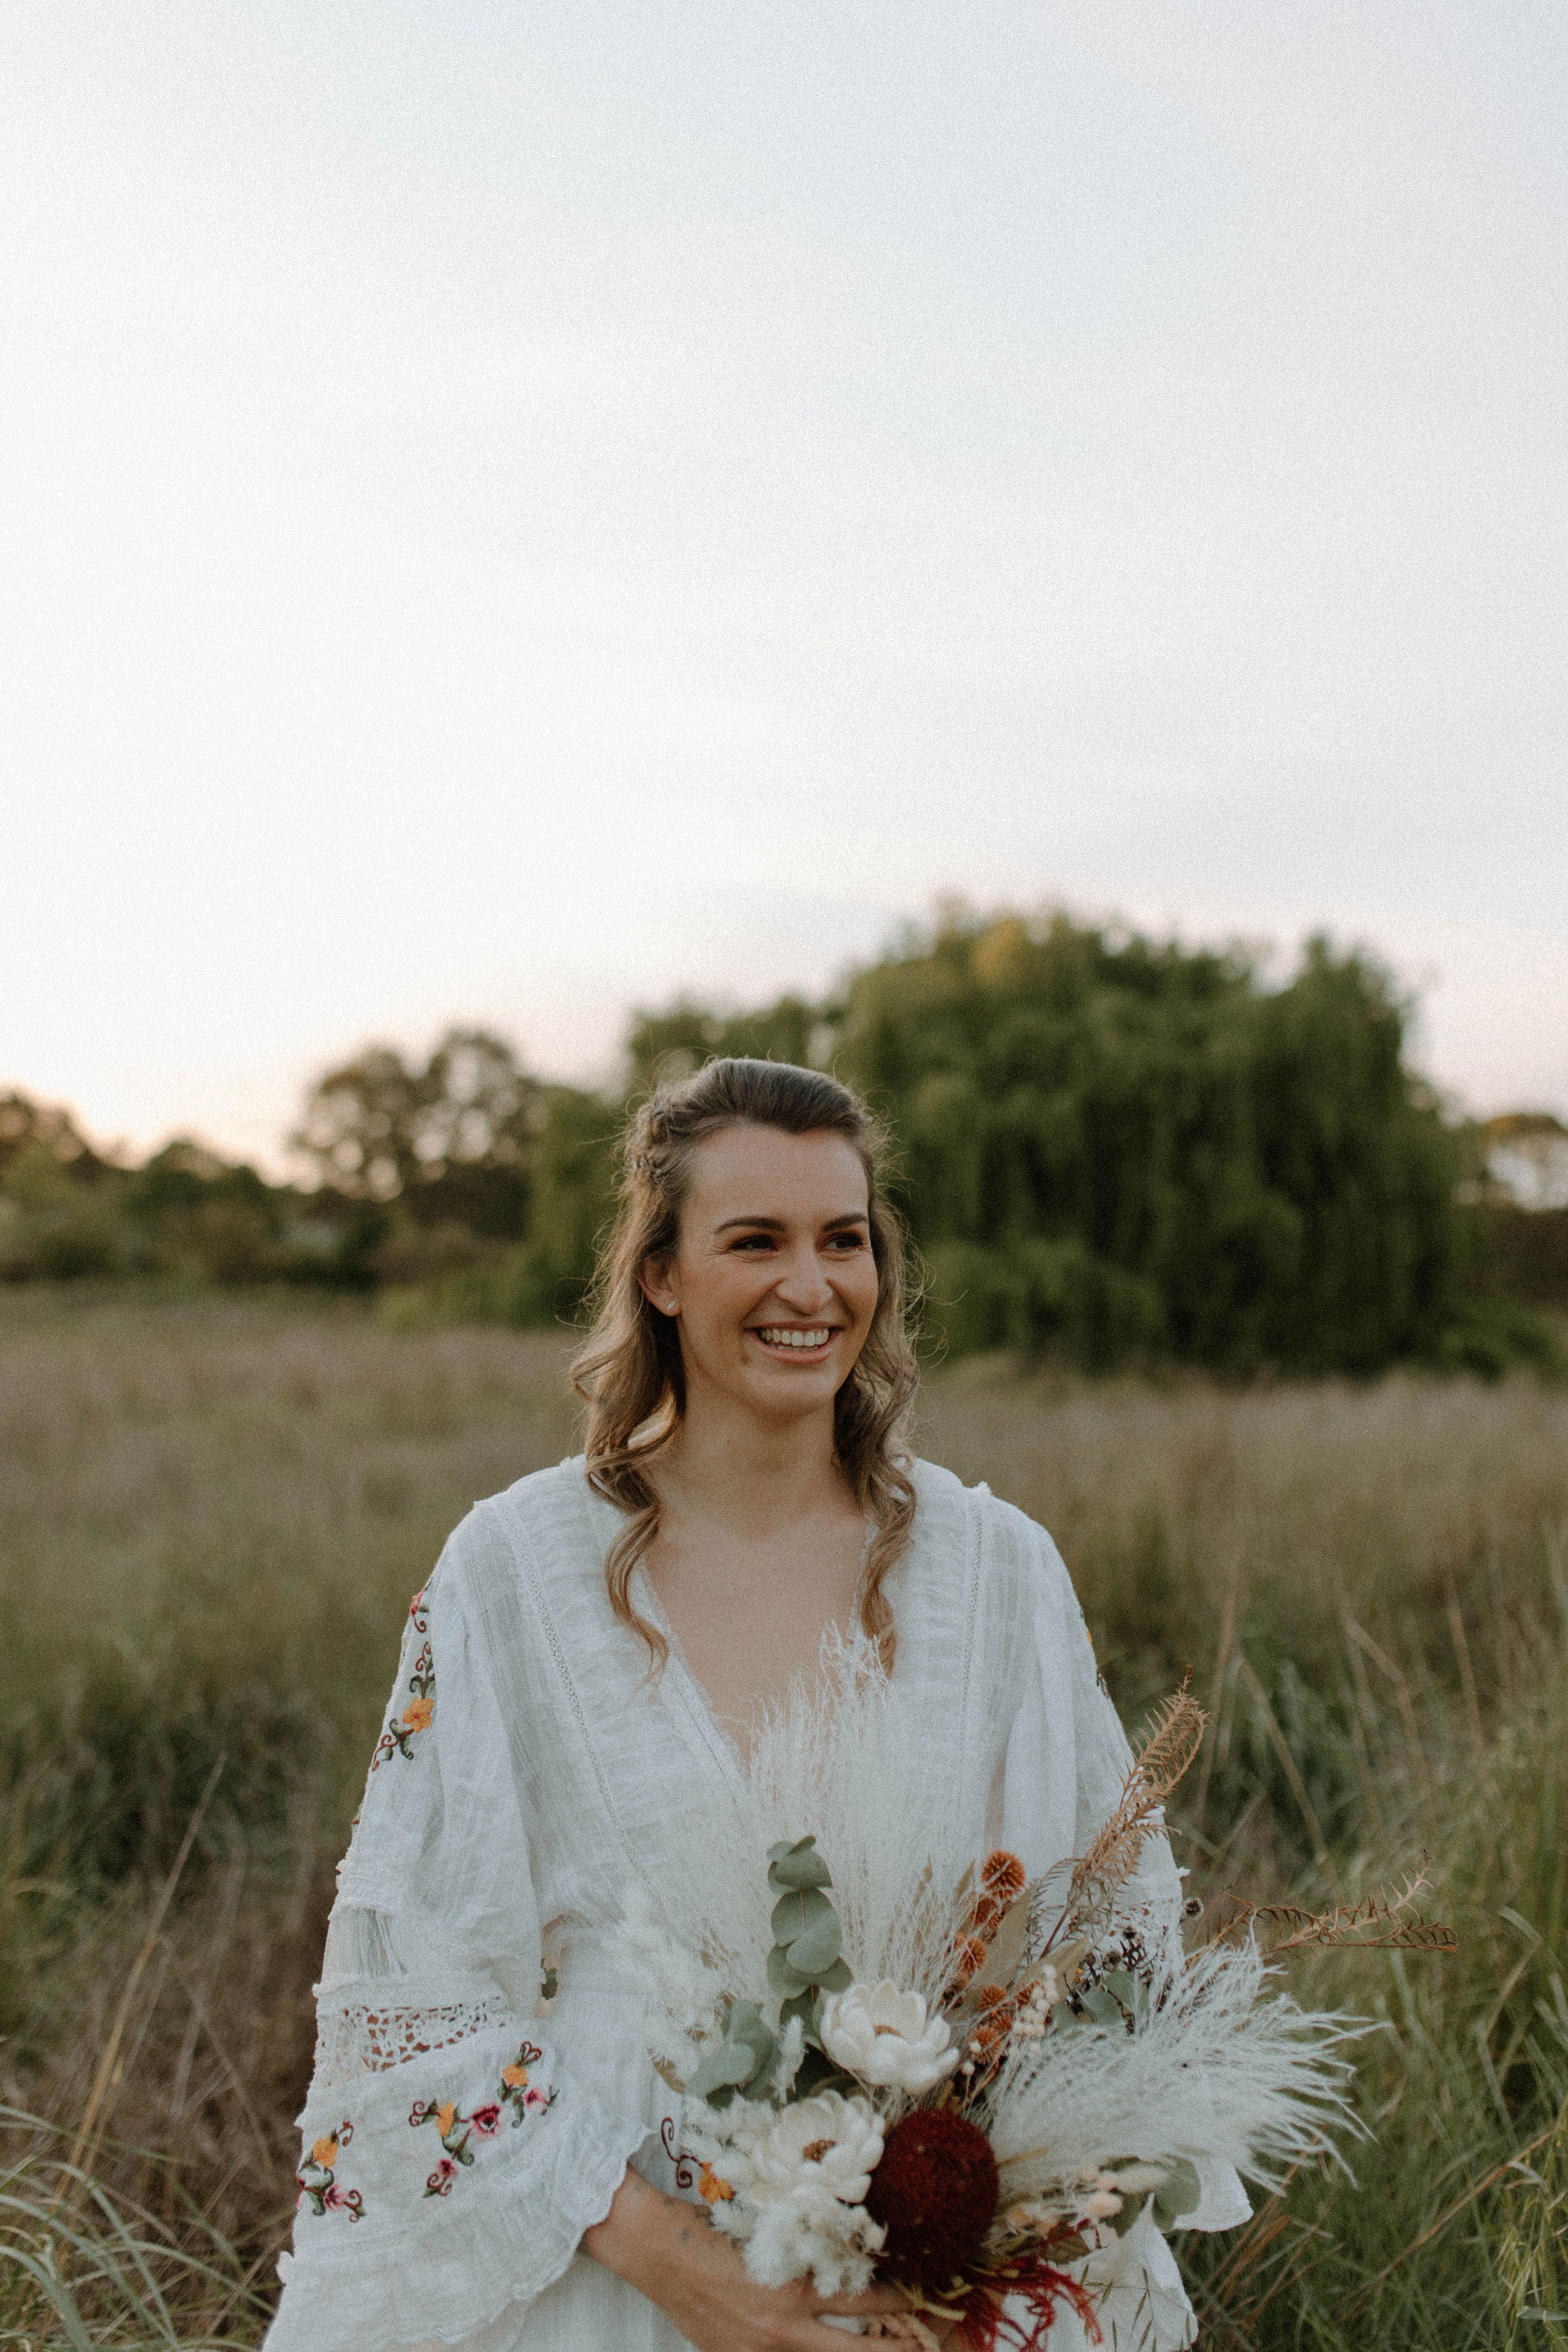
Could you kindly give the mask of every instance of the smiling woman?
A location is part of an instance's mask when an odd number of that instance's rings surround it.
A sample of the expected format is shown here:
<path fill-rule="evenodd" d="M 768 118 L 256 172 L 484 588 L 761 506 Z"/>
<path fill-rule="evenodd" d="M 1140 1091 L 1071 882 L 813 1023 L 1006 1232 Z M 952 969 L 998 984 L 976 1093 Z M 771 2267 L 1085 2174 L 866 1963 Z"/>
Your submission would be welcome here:
<path fill-rule="evenodd" d="M 910 1533 L 915 1496 L 901 1440 L 918 1375 L 907 1328 L 907 1252 L 902 1224 L 881 1194 L 887 1140 L 862 1102 L 831 1076 L 787 1065 L 724 1058 L 644 1105 L 627 1132 L 620 1213 L 605 1255 L 595 1331 L 575 1371 L 590 1409 L 586 1453 L 590 1482 L 628 1517 L 606 1565 L 612 1606 L 662 1656 L 665 1631 L 636 1612 L 629 1582 L 641 1560 L 685 1637 L 734 1614 L 718 1588 L 741 1581 L 736 1542 L 753 1556 L 744 1585 L 765 1603 L 749 1621 L 774 1664 L 749 1694 L 770 1693 L 816 1656 L 824 1623 L 858 1621 L 891 1664 L 895 1629 L 881 1585 Z M 795 1624 L 777 1622 L 787 1594 L 800 1603 Z"/>
<path fill-rule="evenodd" d="M 943 2346 L 954 2330 L 873 2269 L 888 2232 L 858 2200 L 883 2152 L 873 2110 L 840 2066 L 854 2036 L 796 2051 L 847 2087 L 784 2108 L 779 2227 L 841 2249 L 825 2269 L 773 2271 L 708 2221 L 735 2192 L 685 2150 L 697 2122 L 666 2057 L 656 2070 L 647 2035 L 657 1955 L 682 1933 L 683 1856 L 761 1805 L 775 1857 L 805 1854 L 820 1827 L 777 1794 L 752 1746 L 793 1724 L 832 1760 L 853 1750 L 843 1692 L 885 1692 L 902 1743 L 855 1804 L 894 1809 L 918 1845 L 911 1885 L 968 1885 L 1001 1860 L 1024 1885 L 1086 1850 L 1121 1797 L 1130 1759 L 1058 1554 L 1024 1516 L 909 1454 L 904 1429 L 915 1386 L 901 1227 L 882 1195 L 883 1140 L 866 1106 L 829 1076 L 788 1066 L 728 1059 L 651 1097 L 627 1129 L 618 1216 L 603 1255 L 595 1327 L 574 1370 L 588 1408 L 586 1453 L 475 1507 L 414 1604 L 384 1739 L 342 1875 L 325 1958 L 294 2252 L 270 2352 L 827 2352 L 844 2328 Z M 1163 2352 L 1191 2341 L 1191 2312 L 1150 2210 L 1081 2262 L 1051 2326 L 1052 2352 L 1082 2352 L 1091 2297 L 1123 2352 Z M 912 2020 L 938 2070 L 957 2063 L 946 2014 L 890 1980 L 856 1984 L 844 1948 L 845 2014 Z M 1181 1892 L 1162 1835 L 1123 1889 L 1140 1949 L 1173 1945 Z M 729 2066 L 746 2034 L 796 2036 L 771 1965 L 772 2011 L 694 2017 L 694 2041 Z M 1214 2164 L 1184 2227 L 1226 2226 L 1247 2213 L 1235 2175 Z"/>

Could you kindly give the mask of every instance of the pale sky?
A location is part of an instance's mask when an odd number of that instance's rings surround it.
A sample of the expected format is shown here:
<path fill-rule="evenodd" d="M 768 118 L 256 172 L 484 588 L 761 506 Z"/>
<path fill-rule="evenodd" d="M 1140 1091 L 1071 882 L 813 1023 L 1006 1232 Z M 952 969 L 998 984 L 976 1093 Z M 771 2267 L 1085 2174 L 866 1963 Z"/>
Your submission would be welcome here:
<path fill-rule="evenodd" d="M 451 1018 L 501 1025 L 548 1075 L 605 1073 L 630 1007 L 688 989 L 742 1003 L 823 982 L 946 893 L 1294 945 L 1312 927 L 1373 944 L 1421 994 L 1421 1062 L 1471 1108 L 1568 1108 L 1568 16 L 1559 0 L 11 0 L 0 26 L 0 1081 L 73 1104 L 92 1132 L 151 1143 L 177 1127 L 270 1158 L 310 1071 L 374 1035 L 423 1046 Z"/>

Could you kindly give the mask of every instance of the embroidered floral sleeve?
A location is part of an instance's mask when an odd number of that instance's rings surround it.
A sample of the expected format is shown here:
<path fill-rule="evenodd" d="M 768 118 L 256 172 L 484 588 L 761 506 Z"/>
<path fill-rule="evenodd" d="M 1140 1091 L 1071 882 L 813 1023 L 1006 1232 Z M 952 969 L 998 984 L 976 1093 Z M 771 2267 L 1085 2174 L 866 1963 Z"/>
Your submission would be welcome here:
<path fill-rule="evenodd" d="M 412 1761 L 414 1738 L 429 1728 L 434 1714 L 435 1675 L 432 1652 L 429 1641 L 426 1591 L 415 1594 L 409 1612 L 409 1625 L 420 1643 L 404 1687 L 412 1696 L 401 1705 L 401 1692 L 395 1692 L 391 1711 L 370 1764 L 372 1773 L 395 1754 Z"/>
<path fill-rule="evenodd" d="M 345 2189 L 337 2182 L 336 2170 L 342 2149 L 348 2146 L 353 2136 L 353 2124 L 345 2118 L 333 2133 L 316 2137 L 303 2161 L 298 2179 L 301 2204 L 321 2219 L 331 2212 L 344 2213 L 352 2222 L 363 2219 L 363 2197 L 358 2189 Z"/>
<path fill-rule="evenodd" d="M 612 2109 L 575 2076 L 546 2019 L 533 2017 L 541 1983 L 541 1938 L 527 1827 L 508 1762 L 512 1748 L 468 1603 L 461 1561 L 447 1558 L 409 1612 L 395 1689 L 341 1878 L 318 1994 L 317 2068 L 304 2112 L 293 2251 L 268 2352 L 385 2352 L 408 2344 L 488 2341 L 502 2314 L 524 2307 L 565 2271 L 587 2225 L 604 2216 L 631 2155 L 647 2133 L 653 2074 L 640 2048 L 633 2096 Z"/>

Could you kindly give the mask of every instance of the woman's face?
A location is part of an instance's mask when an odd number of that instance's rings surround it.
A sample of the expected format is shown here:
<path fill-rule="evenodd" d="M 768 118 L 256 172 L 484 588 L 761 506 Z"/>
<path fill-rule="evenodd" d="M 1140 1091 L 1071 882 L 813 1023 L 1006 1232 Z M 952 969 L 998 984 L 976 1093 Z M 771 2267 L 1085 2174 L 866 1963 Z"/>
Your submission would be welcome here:
<path fill-rule="evenodd" d="M 692 1181 L 673 1258 L 645 1262 L 642 1286 L 658 1311 L 676 1311 L 689 1395 L 707 1386 L 768 1419 L 790 1419 L 828 1408 L 865 1344 L 877 1303 L 878 1272 L 869 1243 L 868 1180 L 858 1155 L 844 1137 L 827 1130 L 795 1136 L 758 1125 L 737 1124 L 706 1139 L 694 1152 Z"/>

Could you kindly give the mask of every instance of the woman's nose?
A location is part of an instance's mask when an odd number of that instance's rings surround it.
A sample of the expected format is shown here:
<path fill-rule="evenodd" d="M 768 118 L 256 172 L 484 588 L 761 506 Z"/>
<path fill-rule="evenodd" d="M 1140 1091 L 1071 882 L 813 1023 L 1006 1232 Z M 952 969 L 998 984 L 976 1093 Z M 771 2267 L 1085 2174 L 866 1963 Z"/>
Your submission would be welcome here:
<path fill-rule="evenodd" d="M 833 1294 L 815 1251 L 807 1247 L 790 1255 L 774 1285 L 781 1303 L 802 1314 L 823 1310 L 830 1301 Z"/>

